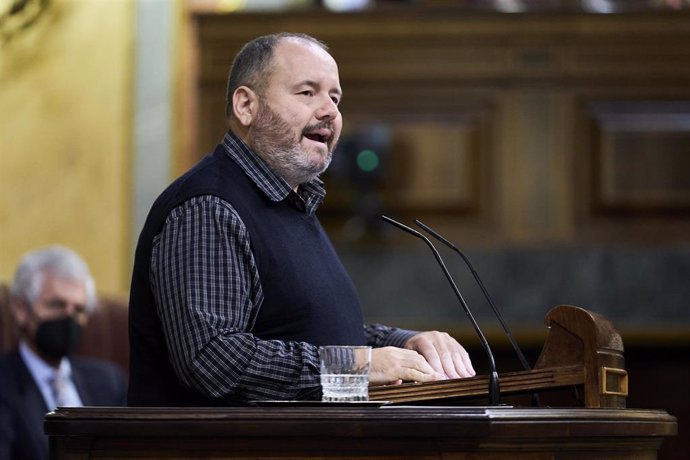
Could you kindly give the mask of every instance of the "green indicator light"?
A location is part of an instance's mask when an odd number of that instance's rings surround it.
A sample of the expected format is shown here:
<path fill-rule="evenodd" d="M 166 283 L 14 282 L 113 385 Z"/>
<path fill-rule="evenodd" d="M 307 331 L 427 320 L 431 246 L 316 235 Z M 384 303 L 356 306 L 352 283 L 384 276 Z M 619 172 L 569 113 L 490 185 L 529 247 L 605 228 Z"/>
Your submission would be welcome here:
<path fill-rule="evenodd" d="M 378 167 L 379 163 L 379 158 L 377 154 L 373 151 L 369 149 L 365 149 L 358 153 L 356 158 L 356 162 L 358 166 L 362 171 L 367 172 L 372 172 Z"/>

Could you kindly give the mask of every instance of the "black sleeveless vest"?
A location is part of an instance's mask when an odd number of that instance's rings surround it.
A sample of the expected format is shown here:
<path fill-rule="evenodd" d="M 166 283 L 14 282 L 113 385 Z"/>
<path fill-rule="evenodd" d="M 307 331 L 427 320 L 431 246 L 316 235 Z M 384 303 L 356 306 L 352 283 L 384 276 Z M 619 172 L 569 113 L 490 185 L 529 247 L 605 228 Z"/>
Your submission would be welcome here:
<path fill-rule="evenodd" d="M 130 354 L 130 383 L 128 404 L 139 406 L 169 406 L 222 404 L 180 384 L 170 364 L 166 344 L 157 314 L 154 297 L 150 287 L 149 268 L 153 239 L 161 230 L 167 216 L 172 209 L 195 196 L 211 194 L 231 203 L 246 226 L 260 277 L 264 299 L 250 333 L 263 340 L 303 341 L 317 345 L 338 344 L 365 345 L 361 309 L 355 288 L 316 217 L 299 211 L 286 200 L 275 202 L 265 195 L 219 145 L 214 152 L 169 186 L 154 203 L 140 236 L 136 250 L 129 306 Z"/>

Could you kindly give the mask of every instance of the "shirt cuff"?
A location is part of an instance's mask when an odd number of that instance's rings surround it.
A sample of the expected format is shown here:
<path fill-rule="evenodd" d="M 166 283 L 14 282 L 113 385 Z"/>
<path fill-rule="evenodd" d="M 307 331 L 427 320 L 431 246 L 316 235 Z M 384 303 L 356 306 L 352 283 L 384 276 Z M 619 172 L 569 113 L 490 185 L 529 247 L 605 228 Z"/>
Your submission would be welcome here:
<path fill-rule="evenodd" d="M 418 333 L 418 331 L 415 331 L 395 328 L 388 336 L 386 339 L 386 345 L 401 348 L 403 348 L 405 344 L 410 338 Z"/>

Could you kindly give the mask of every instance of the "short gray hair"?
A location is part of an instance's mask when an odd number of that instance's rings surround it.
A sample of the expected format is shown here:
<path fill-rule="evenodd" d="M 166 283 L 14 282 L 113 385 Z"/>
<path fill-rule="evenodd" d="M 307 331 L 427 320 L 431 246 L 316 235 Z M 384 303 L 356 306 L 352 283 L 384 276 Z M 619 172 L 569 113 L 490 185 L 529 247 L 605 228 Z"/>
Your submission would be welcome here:
<path fill-rule="evenodd" d="M 258 37 L 246 43 L 235 57 L 229 73 L 226 96 L 226 116 L 232 117 L 232 100 L 235 90 L 241 86 L 246 86 L 260 94 L 266 89 L 271 73 L 271 66 L 273 59 L 273 53 L 276 45 L 284 39 L 299 39 L 316 45 L 328 52 L 328 46 L 323 42 L 309 35 L 302 33 L 282 32 Z"/>
<path fill-rule="evenodd" d="M 22 258 L 16 270 L 11 290 L 11 294 L 26 301 L 31 305 L 37 300 L 43 287 L 45 273 L 49 273 L 61 279 L 85 283 L 87 302 L 87 311 L 92 312 L 96 306 L 95 282 L 85 261 L 74 251 L 66 247 L 58 245 L 53 245 L 28 252 Z"/>

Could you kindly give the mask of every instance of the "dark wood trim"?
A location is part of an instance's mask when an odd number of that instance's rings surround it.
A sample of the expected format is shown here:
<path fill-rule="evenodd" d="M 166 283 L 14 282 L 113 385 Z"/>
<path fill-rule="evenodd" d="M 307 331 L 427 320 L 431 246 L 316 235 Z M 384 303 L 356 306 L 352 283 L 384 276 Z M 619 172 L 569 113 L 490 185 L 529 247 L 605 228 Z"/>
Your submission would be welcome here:
<path fill-rule="evenodd" d="M 371 458 L 455 458 L 549 458 L 576 458 L 585 454 L 590 459 L 656 458 L 656 452 L 665 437 L 676 435 L 677 427 L 675 418 L 662 411 L 638 410 L 542 409 L 443 407 L 382 406 L 378 407 L 262 407 L 236 408 L 62 408 L 46 416 L 45 428 L 50 437 L 53 460 L 104 456 L 110 458 L 204 458 L 273 457 L 290 458 L 367 456 Z"/>

